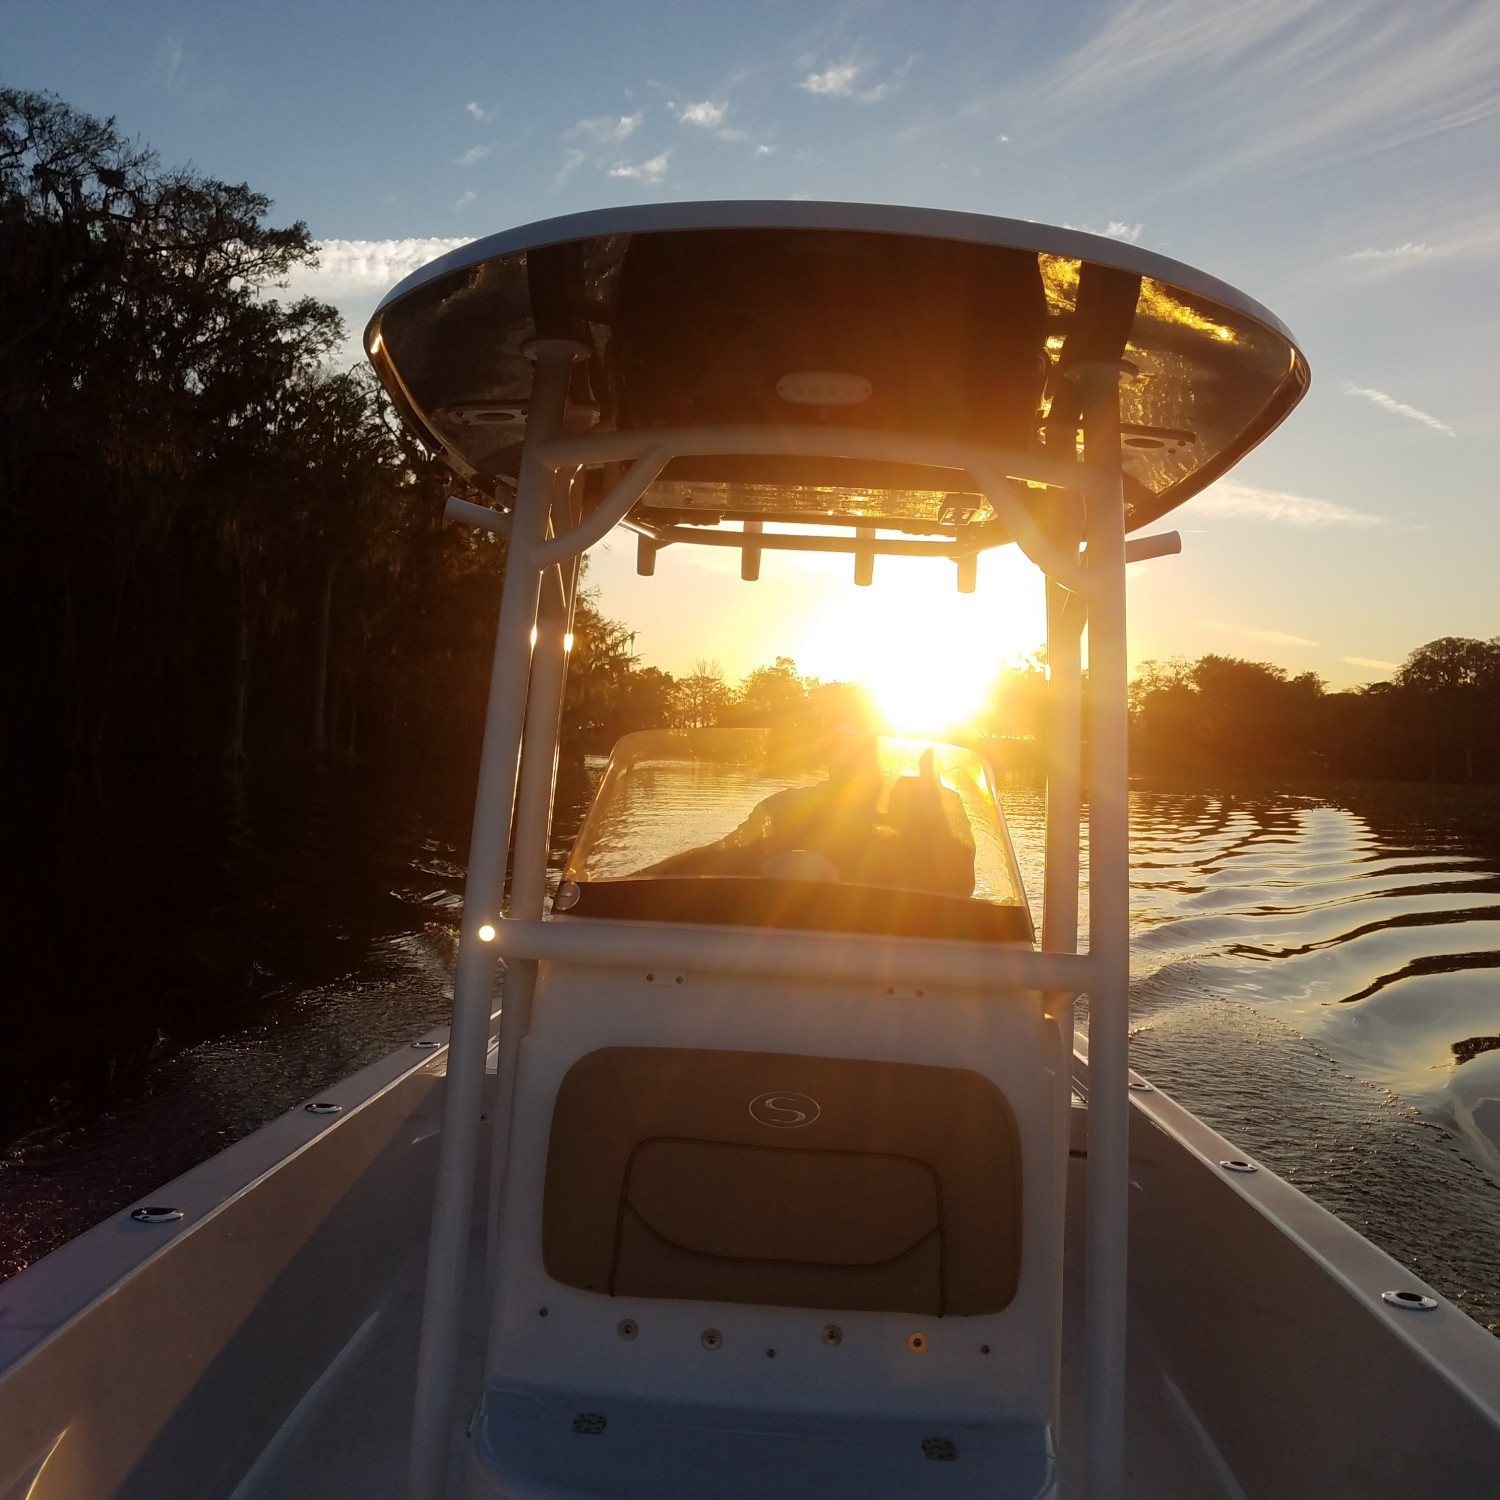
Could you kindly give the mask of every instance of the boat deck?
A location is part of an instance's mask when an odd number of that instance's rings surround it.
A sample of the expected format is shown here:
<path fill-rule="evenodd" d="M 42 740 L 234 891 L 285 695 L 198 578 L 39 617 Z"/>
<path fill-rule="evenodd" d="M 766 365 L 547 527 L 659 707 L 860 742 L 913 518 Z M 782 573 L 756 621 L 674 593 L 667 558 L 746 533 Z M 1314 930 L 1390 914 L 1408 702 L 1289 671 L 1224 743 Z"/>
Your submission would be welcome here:
<path fill-rule="evenodd" d="M 139 1226 L 124 1211 L 0 1286 L 0 1496 L 44 1500 L 176 1496 L 221 1500 L 396 1500 L 404 1495 L 429 1209 L 444 1082 L 442 1053 L 402 1051 L 325 1092 L 344 1112 L 317 1119 L 298 1109 L 152 1195 L 184 1211 L 171 1225 Z M 1127 1495 L 1147 1500 L 1325 1497 L 1489 1499 L 1500 1460 L 1500 1343 L 1375 1247 L 1269 1171 L 1225 1172 L 1233 1147 L 1158 1091 L 1133 1091 Z M 1073 1435 L 1080 1431 L 1087 1110 L 1074 1108 L 1066 1268 L 1060 1494 L 1081 1492 Z M 448 1495 L 463 1496 L 481 1371 L 482 1248 L 475 1237 Z M 927 1464 L 920 1473 L 950 1494 L 966 1494 L 961 1464 Z M 1421 1312 L 1381 1298 L 1394 1289 L 1431 1298 Z"/>
<path fill-rule="evenodd" d="M 234 1492 L 233 1500 L 276 1497 L 286 1500 L 403 1500 L 421 1301 L 421 1266 L 415 1258 L 406 1267 L 374 1325 L 362 1325 L 324 1391 L 312 1394 L 284 1441 L 264 1465 Z M 1194 1443 L 1189 1430 L 1195 1419 L 1166 1375 L 1147 1339 L 1139 1336 L 1131 1344 L 1128 1396 L 1128 1496 L 1145 1500 L 1237 1500 L 1245 1494 L 1203 1438 Z M 1083 1258 L 1081 1236 L 1071 1231 L 1082 1224 L 1086 1160 L 1074 1157 L 1071 1171 L 1066 1284 L 1063 1410 L 1065 1429 L 1077 1430 L 1082 1416 Z M 481 1375 L 483 1313 L 471 1290 L 474 1314 L 469 1320 L 453 1431 L 448 1496 L 462 1500 Z M 1080 1483 L 1065 1442 L 1061 1457 L 1061 1493 L 1078 1493 Z M 483 1243 L 478 1237 L 472 1245 L 468 1286 L 483 1286 Z M 945 1484 L 944 1494 L 967 1493 Z"/>

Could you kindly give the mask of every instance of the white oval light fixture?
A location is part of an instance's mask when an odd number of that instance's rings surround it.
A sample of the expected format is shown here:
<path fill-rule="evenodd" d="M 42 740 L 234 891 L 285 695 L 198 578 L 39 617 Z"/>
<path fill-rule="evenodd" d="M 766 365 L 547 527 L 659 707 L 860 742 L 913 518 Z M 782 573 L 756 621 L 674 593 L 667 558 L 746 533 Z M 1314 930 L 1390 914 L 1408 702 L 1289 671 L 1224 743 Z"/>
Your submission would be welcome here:
<path fill-rule="evenodd" d="M 785 374 L 777 381 L 777 394 L 782 400 L 795 404 L 822 406 L 846 406 L 860 404 L 868 400 L 873 392 L 872 383 L 865 377 L 857 374 L 827 371 L 802 371 Z"/>
<path fill-rule="evenodd" d="M 492 925 L 487 923 L 482 925 L 478 928 L 477 935 L 482 942 L 488 943 L 493 941 L 496 935 L 496 928 Z"/>

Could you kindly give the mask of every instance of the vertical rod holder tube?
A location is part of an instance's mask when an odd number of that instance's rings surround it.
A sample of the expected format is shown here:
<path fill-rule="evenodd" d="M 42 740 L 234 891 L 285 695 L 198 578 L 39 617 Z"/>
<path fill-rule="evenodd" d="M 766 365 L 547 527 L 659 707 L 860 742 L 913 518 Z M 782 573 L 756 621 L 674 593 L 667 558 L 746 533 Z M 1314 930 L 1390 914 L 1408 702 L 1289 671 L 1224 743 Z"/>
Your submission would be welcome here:
<path fill-rule="evenodd" d="M 1042 947 L 1046 952 L 1077 952 L 1079 900 L 1079 840 L 1082 778 L 1081 635 L 1086 616 L 1086 602 L 1050 577 L 1046 582 L 1047 671 L 1046 703 L 1047 781 Z M 1059 549 L 1076 556 L 1082 538 L 1083 520 L 1076 496 L 1060 492 L 1054 501 L 1047 530 Z M 1071 1033 L 1065 1038 L 1071 1049 Z"/>
<path fill-rule="evenodd" d="M 763 534 L 764 522 L 757 520 L 748 520 L 743 523 L 743 531 L 746 538 L 741 550 L 741 577 L 743 581 L 755 581 L 759 579 L 762 556 L 762 548 L 757 539 Z"/>
<path fill-rule="evenodd" d="M 1105 971 L 1089 997 L 1089 1119 L 1085 1321 L 1085 1493 L 1088 1500 L 1121 1500 L 1125 1475 L 1125 1396 L 1128 1272 L 1128 1165 L 1130 1110 L 1128 1083 L 1129 877 L 1127 668 L 1124 499 L 1120 460 L 1119 363 L 1102 361 L 1073 367 L 1083 387 L 1084 462 L 1104 481 L 1089 493 L 1086 530 L 1091 592 L 1088 619 L 1089 695 L 1089 952 Z"/>
<path fill-rule="evenodd" d="M 531 551 L 542 541 L 552 490 L 551 472 L 530 450 L 560 434 L 572 365 L 583 347 L 568 340 L 538 340 L 533 347 L 536 364 L 526 442 L 522 455 L 497 628 L 455 975 L 442 1136 L 429 1245 L 416 1380 L 409 1476 L 410 1500 L 440 1500 L 445 1488 L 480 1131 L 480 1109 L 494 980 L 494 950 L 479 937 L 479 928 L 499 915 L 513 810 L 540 579 Z"/>
<path fill-rule="evenodd" d="M 511 919 L 540 920 L 544 913 L 549 839 L 579 560 L 574 559 L 549 571 L 543 582 L 526 715 L 516 807 L 510 912 Z M 534 960 L 506 960 L 505 1003 L 499 1030 L 487 1212 L 487 1263 L 491 1296 L 496 1289 L 501 1211 L 508 1164 L 519 1048 L 529 1029 L 539 965 Z M 554 530 L 567 522 L 558 517 Z"/>
<path fill-rule="evenodd" d="M 1078 946 L 1081 780 L 1081 631 L 1085 618 L 1085 601 L 1049 576 L 1046 581 L 1047 673 L 1044 727 L 1047 771 L 1043 911 L 1041 946 L 1044 951 L 1075 954 Z M 1067 1181 L 1071 1124 L 1074 1035 L 1074 996 L 1057 990 L 1044 998 L 1055 1025 L 1053 1044 L 1056 1197 L 1052 1206 L 1055 1241 L 1061 1247 L 1067 1232 Z M 1053 545 L 1066 555 L 1076 557 L 1084 536 L 1082 501 L 1072 492 L 1052 491 L 1044 527 Z M 1061 1328 L 1065 1290 L 1060 1257 L 1052 1287 L 1058 1324 Z M 1052 1395 L 1060 1414 L 1061 1389 Z"/>

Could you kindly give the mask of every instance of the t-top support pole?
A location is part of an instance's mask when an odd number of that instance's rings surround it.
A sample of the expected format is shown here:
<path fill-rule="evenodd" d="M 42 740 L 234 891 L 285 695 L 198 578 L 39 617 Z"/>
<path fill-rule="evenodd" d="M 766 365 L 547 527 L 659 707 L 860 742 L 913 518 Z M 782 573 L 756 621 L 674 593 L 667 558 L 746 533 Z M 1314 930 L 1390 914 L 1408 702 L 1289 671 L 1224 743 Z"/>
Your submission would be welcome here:
<path fill-rule="evenodd" d="M 526 714 L 516 806 L 511 893 L 508 915 L 512 920 L 541 920 L 545 907 L 547 858 L 579 562 L 576 557 L 549 571 L 543 579 Z M 499 1030 L 486 1227 L 488 1284 L 493 1297 L 499 1249 L 500 1215 L 508 1164 L 516 1074 L 520 1044 L 529 1030 L 538 966 L 535 960 L 505 959 L 504 1007 Z M 570 517 L 556 516 L 553 530 L 561 530 Z"/>
<path fill-rule="evenodd" d="M 1089 953 L 1101 972 L 1089 995 L 1089 1078 L 1085 1346 L 1085 1492 L 1088 1500 L 1120 1500 L 1124 1485 L 1127 1291 L 1129 1095 L 1128 1082 L 1129 881 L 1127 669 L 1124 500 L 1121 468 L 1118 383 L 1122 372 L 1117 361 L 1077 364 L 1072 375 L 1083 387 L 1084 460 L 1100 481 L 1088 495 L 1086 529 L 1091 591 L 1088 616 L 1089 696 Z"/>
<path fill-rule="evenodd" d="M 480 1127 L 480 1108 L 494 979 L 494 923 L 499 919 L 541 578 L 535 552 L 542 542 L 554 486 L 553 475 L 532 450 L 561 433 L 572 363 L 588 351 L 571 340 L 542 339 L 531 346 L 536 363 L 526 442 L 522 455 L 497 629 L 455 976 L 441 1147 L 434 1201 L 417 1369 L 409 1479 L 410 1500 L 440 1500 L 445 1486 Z"/>
<path fill-rule="evenodd" d="M 1044 952 L 1077 952 L 1079 897 L 1079 841 L 1081 798 L 1081 634 L 1087 611 L 1086 601 L 1049 577 L 1046 581 L 1047 656 L 1046 731 L 1048 748 L 1042 946 Z M 1075 495 L 1057 491 L 1048 529 L 1055 544 L 1075 555 L 1082 540 L 1082 506 Z M 1073 1040 L 1070 1028 L 1065 1033 L 1066 1048 L 1071 1052 Z"/>
<path fill-rule="evenodd" d="M 1047 776 L 1043 908 L 1041 947 L 1046 952 L 1076 955 L 1078 943 L 1081 781 L 1081 632 L 1086 616 L 1085 600 L 1050 577 L 1046 579 L 1047 666 L 1045 735 Z M 1053 1225 L 1058 1245 L 1063 1243 L 1067 1230 L 1066 1151 L 1070 1137 L 1073 1058 L 1075 1049 L 1073 992 L 1053 991 L 1045 995 L 1047 1011 L 1055 1020 L 1052 1054 L 1055 1073 L 1053 1109 L 1059 1156 L 1057 1170 L 1063 1178 L 1053 1206 Z M 1076 557 L 1083 538 L 1083 503 L 1075 493 L 1054 490 L 1049 498 L 1046 528 L 1054 545 Z M 1065 1292 L 1061 1260 L 1054 1268 L 1054 1293 L 1060 1327 Z M 1072 1442 L 1072 1434 L 1064 1431 L 1063 1442 Z M 1052 1397 L 1060 1407 L 1060 1389 Z"/>

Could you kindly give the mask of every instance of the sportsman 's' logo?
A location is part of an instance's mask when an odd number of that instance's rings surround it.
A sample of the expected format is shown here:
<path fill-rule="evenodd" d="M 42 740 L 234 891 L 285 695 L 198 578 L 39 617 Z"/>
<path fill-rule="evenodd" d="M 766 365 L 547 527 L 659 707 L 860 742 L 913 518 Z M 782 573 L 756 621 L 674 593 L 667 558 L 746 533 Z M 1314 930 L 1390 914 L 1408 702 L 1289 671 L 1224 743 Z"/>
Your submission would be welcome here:
<path fill-rule="evenodd" d="M 749 1103 L 749 1113 L 760 1124 L 781 1128 L 801 1127 L 813 1123 L 821 1113 L 820 1106 L 816 1100 L 804 1094 L 792 1092 L 777 1091 L 761 1094 Z"/>

